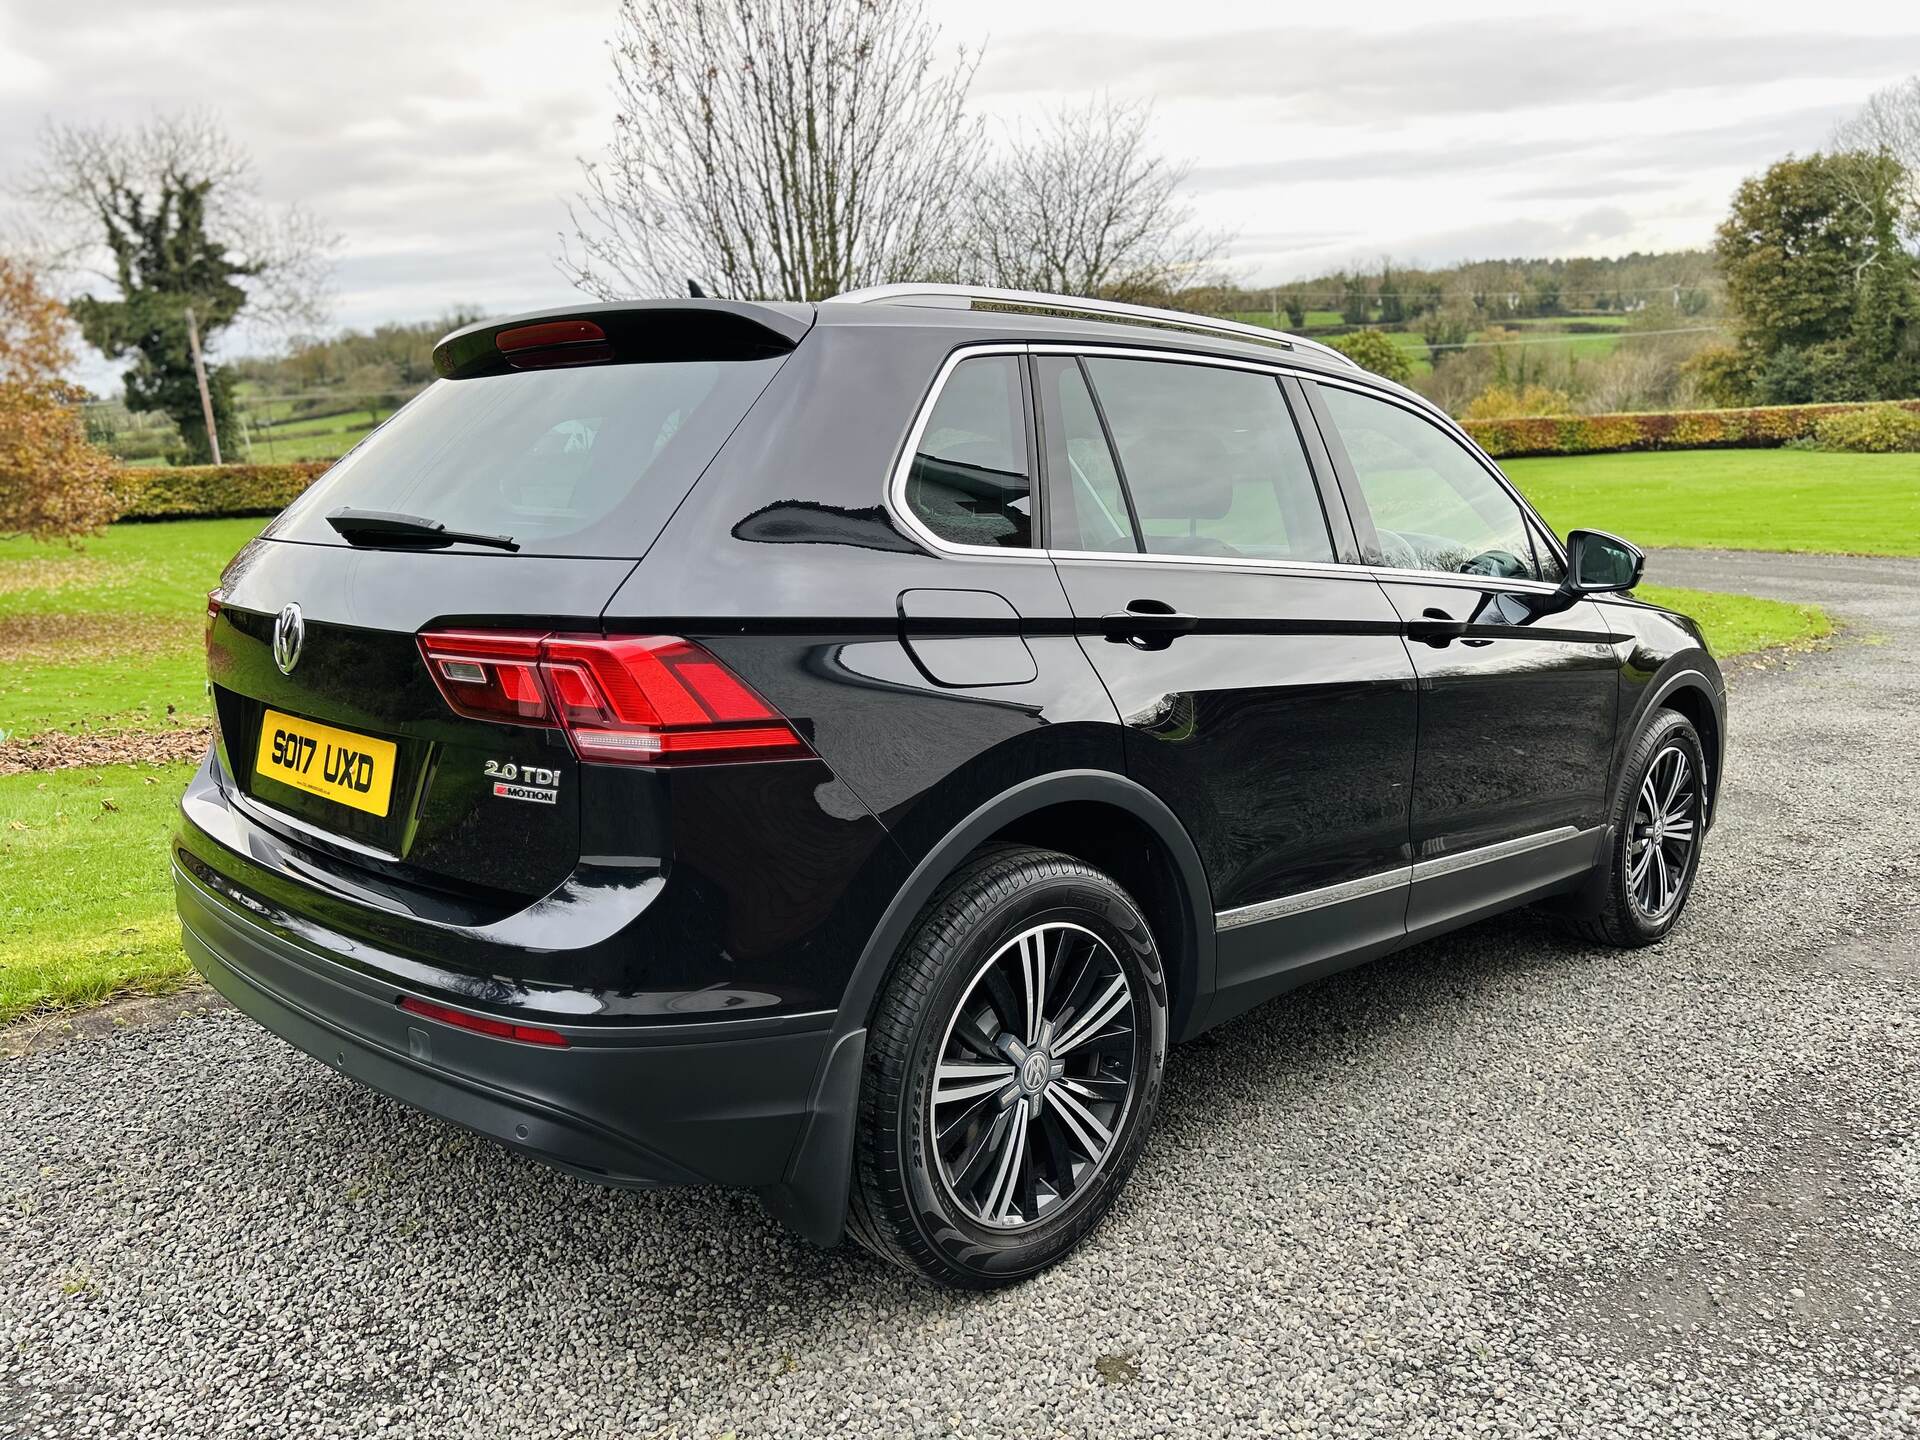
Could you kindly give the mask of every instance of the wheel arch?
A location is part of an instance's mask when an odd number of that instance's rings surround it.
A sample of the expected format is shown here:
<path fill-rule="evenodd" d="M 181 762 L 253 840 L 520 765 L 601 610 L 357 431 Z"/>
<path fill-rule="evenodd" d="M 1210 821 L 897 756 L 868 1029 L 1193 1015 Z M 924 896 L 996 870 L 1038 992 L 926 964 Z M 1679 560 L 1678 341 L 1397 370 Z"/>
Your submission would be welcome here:
<path fill-rule="evenodd" d="M 1705 672 L 1688 666 L 1674 669 L 1654 683 L 1623 737 L 1623 744 L 1629 747 L 1655 709 L 1670 708 L 1685 716 L 1700 735 L 1709 766 L 1707 800 L 1709 829 L 1718 813 L 1718 795 L 1723 769 L 1725 734 L 1724 701 Z"/>
<path fill-rule="evenodd" d="M 1079 769 L 1038 776 L 1014 786 L 972 811 L 923 855 L 883 915 L 857 961 L 840 1003 L 836 1034 L 864 1028 L 893 959 L 912 924 L 940 886 L 970 854 L 989 842 L 1011 842 L 1058 850 L 1111 873 L 1142 907 L 1163 951 L 1173 997 L 1170 1032 L 1178 1038 L 1214 985 L 1214 929 L 1211 893 L 1196 845 L 1172 811 L 1146 788 L 1120 774 Z"/>
<path fill-rule="evenodd" d="M 1196 845 L 1171 810 L 1145 787 L 1112 771 L 1072 770 L 1031 777 L 976 807 L 923 854 L 883 912 L 854 965 L 814 1087 L 807 1120 L 780 1184 L 761 1190 L 762 1201 L 776 1218 L 816 1244 L 836 1244 L 844 1231 L 868 1020 L 891 964 L 909 930 L 938 888 L 969 855 L 987 843 L 1010 840 L 1063 851 L 1113 873 L 1143 907 L 1163 951 L 1174 1001 L 1168 1034 L 1183 1039 L 1203 1016 L 1215 984 L 1214 921 L 1211 892 Z"/>

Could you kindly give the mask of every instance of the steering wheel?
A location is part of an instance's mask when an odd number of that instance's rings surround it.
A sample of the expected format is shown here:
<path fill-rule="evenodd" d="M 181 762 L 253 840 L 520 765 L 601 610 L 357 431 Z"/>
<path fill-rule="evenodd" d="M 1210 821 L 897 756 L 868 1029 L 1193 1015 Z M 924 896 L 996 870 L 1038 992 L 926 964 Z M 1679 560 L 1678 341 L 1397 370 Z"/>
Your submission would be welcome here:
<path fill-rule="evenodd" d="M 1513 553 L 1502 550 L 1494 549 L 1482 552 L 1460 566 L 1460 573 L 1481 575 L 1504 579 L 1527 578 L 1529 568 Z"/>

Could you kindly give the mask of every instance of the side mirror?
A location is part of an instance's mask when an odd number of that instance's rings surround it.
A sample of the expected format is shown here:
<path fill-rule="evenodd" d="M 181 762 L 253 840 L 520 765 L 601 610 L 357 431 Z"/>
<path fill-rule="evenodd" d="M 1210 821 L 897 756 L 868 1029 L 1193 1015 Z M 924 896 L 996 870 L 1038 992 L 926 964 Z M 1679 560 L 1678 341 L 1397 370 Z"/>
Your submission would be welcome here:
<path fill-rule="evenodd" d="M 1569 533 L 1567 546 L 1569 561 L 1568 588 L 1579 594 L 1614 593 L 1630 591 L 1640 582 L 1645 566 L 1645 555 L 1639 548 L 1616 536 L 1604 532 L 1576 530 Z"/>

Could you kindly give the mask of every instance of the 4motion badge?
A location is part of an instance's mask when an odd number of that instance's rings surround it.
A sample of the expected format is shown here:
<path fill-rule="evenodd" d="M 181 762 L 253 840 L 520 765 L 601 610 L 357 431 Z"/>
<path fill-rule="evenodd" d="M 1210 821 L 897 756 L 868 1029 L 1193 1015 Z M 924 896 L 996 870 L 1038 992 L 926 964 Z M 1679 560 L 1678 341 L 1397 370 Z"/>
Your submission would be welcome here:
<path fill-rule="evenodd" d="M 511 762 L 487 760 L 483 772 L 492 782 L 492 792 L 495 797 L 534 803 L 553 804 L 557 803 L 557 787 L 560 775 L 557 769 L 532 766 L 521 766 Z"/>

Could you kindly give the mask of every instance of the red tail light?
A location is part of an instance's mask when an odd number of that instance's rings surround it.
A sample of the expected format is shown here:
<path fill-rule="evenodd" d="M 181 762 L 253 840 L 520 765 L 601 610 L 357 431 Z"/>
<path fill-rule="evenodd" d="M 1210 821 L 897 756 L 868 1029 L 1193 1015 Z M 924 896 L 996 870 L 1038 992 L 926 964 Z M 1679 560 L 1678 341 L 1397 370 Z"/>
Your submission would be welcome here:
<path fill-rule="evenodd" d="M 440 631 L 418 637 L 431 676 L 452 709 L 473 719 L 561 728 L 581 759 L 646 765 L 800 758 L 813 753 L 790 723 L 699 645 L 677 637 L 546 634 L 526 632 Z"/>
<path fill-rule="evenodd" d="M 215 622 L 221 611 L 224 598 L 223 591 L 217 588 L 207 593 L 203 641 L 204 647 L 210 657 L 211 645 Z"/>
<path fill-rule="evenodd" d="M 542 1027 L 525 1025 L 461 1011 L 410 996 L 399 998 L 398 1004 L 404 1011 L 449 1025 L 494 1037 L 554 1047 L 568 1047 L 569 1042 L 565 1036 L 556 1031 Z"/>

